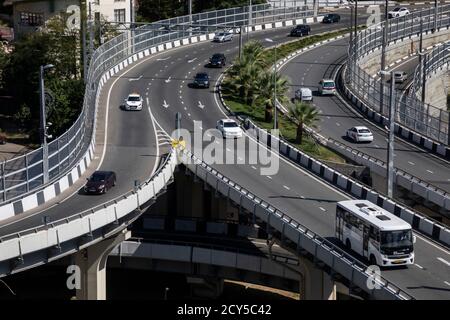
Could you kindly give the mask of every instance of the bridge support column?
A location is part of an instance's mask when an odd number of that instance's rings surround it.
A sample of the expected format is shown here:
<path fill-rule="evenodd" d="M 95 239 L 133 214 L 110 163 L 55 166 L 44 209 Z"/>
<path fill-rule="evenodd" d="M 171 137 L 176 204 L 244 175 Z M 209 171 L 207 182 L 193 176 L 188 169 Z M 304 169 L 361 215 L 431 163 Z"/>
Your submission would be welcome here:
<path fill-rule="evenodd" d="M 75 263 L 80 268 L 81 274 L 81 285 L 80 289 L 76 290 L 76 296 L 77 300 L 106 300 L 106 264 L 109 253 L 120 243 L 130 238 L 132 232 L 125 229 L 122 232 L 111 238 L 106 239 L 98 243 L 81 250 L 75 254 Z"/>
<path fill-rule="evenodd" d="M 303 300 L 336 300 L 336 285 L 329 275 L 308 260 L 300 257 L 301 271 L 302 275 L 303 275 L 300 281 L 300 298 Z"/>

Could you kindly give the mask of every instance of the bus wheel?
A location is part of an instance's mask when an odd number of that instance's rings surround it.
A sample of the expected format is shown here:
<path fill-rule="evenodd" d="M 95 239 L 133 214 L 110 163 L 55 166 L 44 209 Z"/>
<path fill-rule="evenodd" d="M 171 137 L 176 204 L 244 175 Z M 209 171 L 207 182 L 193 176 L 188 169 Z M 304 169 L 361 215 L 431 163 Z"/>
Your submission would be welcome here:
<path fill-rule="evenodd" d="M 371 265 L 377 265 L 377 262 L 375 256 L 372 254 L 371 253 L 369 260 Z"/>
<path fill-rule="evenodd" d="M 351 244 L 349 240 L 350 239 L 346 239 L 346 240 L 345 244 L 348 249 L 351 249 Z"/>

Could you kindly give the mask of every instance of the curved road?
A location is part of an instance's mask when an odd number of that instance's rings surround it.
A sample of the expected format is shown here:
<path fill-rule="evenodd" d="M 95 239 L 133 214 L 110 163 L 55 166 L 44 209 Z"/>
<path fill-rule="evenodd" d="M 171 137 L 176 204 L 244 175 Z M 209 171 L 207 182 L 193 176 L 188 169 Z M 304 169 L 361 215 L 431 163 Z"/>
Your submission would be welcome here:
<path fill-rule="evenodd" d="M 205 71 L 209 73 L 213 81 L 217 80 L 223 70 L 206 68 L 205 66 L 210 56 L 217 51 L 225 53 L 229 62 L 237 55 L 238 40 L 236 37 L 232 42 L 220 44 L 207 42 L 163 53 L 160 62 L 144 64 L 133 71 L 133 77 L 143 77 L 139 80 L 141 93 L 148 97 L 148 104 L 161 128 L 170 134 L 174 130 L 175 114 L 180 111 L 182 118 L 182 127 L 192 132 L 194 128 L 194 120 L 202 121 L 199 126 L 204 130 L 215 127 L 217 120 L 225 117 L 213 89 L 194 89 L 189 86 L 196 72 Z M 279 172 L 274 176 L 261 175 L 257 164 L 237 164 L 233 165 L 211 164 L 215 169 L 281 210 L 323 237 L 334 237 L 334 222 L 335 202 L 349 198 L 285 160 L 280 160 Z M 382 275 L 418 299 L 450 299 L 450 287 L 449 266 L 444 261 L 450 261 L 450 255 L 448 251 L 440 248 L 419 237 L 416 246 L 417 264 L 405 270 L 385 270 Z M 287 29 L 279 29 L 252 34 L 251 37 L 260 40 L 269 37 L 279 42 L 288 40 Z M 313 25 L 313 31 L 319 32 L 330 27 L 322 25 Z M 218 141 L 222 140 L 219 136 Z"/>

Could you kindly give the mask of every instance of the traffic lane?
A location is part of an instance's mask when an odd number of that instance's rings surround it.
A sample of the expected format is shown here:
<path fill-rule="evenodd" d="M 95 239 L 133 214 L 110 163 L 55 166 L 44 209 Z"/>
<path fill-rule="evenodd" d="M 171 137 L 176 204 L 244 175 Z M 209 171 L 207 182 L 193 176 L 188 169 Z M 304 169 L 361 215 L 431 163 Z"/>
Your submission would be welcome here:
<path fill-rule="evenodd" d="M 23 219 L 19 215 L 16 220 L 0 227 L 0 237 L 38 226 L 43 224 L 43 217 L 47 216 L 50 222 L 65 218 L 84 211 L 112 200 L 133 189 L 135 179 L 142 181 L 148 178 L 157 160 L 155 156 L 156 148 L 156 141 L 151 120 L 146 111 L 126 112 L 120 108 L 129 92 L 129 83 L 128 78 L 122 76 L 115 84 L 111 90 L 109 105 L 107 142 L 104 159 L 99 170 L 111 170 L 117 173 L 117 184 L 104 195 L 86 195 L 81 189 L 76 191 L 70 198 L 66 198 L 60 203 L 44 211 L 39 212 Z M 108 89 L 102 92 L 101 102 L 107 103 Z"/>
<path fill-rule="evenodd" d="M 386 162 L 387 154 L 387 149 L 386 133 L 377 126 L 369 122 L 363 116 L 352 112 L 338 97 L 325 97 L 317 96 L 317 83 L 324 77 L 330 77 L 332 70 L 338 67 L 343 56 L 344 45 L 347 40 L 338 40 L 335 44 L 328 44 L 308 52 L 294 59 L 280 71 L 292 79 L 293 84 L 290 94 L 291 98 L 295 89 L 302 85 L 312 88 L 316 93 L 313 104 L 322 112 L 320 126 L 320 133 L 333 138 L 345 144 L 355 147 L 368 154 Z M 450 191 L 450 173 L 446 162 L 431 155 L 425 151 L 396 139 L 396 166 L 406 172 L 413 171 L 415 176 L 444 190 Z M 346 138 L 346 130 L 357 125 L 363 125 L 369 127 L 374 134 L 374 142 L 369 144 L 356 144 Z"/>

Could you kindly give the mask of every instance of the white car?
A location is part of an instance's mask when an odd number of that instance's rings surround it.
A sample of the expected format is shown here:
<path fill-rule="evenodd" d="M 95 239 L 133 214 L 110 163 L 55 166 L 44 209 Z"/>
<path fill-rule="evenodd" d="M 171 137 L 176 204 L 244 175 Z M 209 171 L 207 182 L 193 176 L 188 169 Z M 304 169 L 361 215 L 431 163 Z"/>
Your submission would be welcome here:
<path fill-rule="evenodd" d="M 320 95 L 335 95 L 336 93 L 336 85 L 333 79 L 322 79 L 319 83 L 319 88 L 318 90 Z"/>
<path fill-rule="evenodd" d="M 219 32 L 217 33 L 216 33 L 213 39 L 214 42 L 220 42 L 231 41 L 233 38 L 233 34 L 229 32 Z"/>
<path fill-rule="evenodd" d="M 218 121 L 217 120 L 217 125 L 216 127 L 221 133 L 224 139 L 227 138 L 239 138 L 243 136 L 243 131 L 235 121 L 231 119 L 222 119 Z"/>
<path fill-rule="evenodd" d="M 372 142 L 373 140 L 373 135 L 371 131 L 366 127 L 362 126 L 356 126 L 347 130 L 346 135 L 349 138 L 356 142 Z"/>
<path fill-rule="evenodd" d="M 389 19 L 394 18 L 402 17 L 407 15 L 411 13 L 410 12 L 407 8 L 403 7 L 396 7 L 396 8 L 388 12 L 388 17 Z"/>
<path fill-rule="evenodd" d="M 407 73 L 403 71 L 394 71 L 394 81 L 397 83 L 402 83 L 406 81 L 408 77 L 407 78 Z"/>
<path fill-rule="evenodd" d="M 125 99 L 125 109 L 128 110 L 142 110 L 143 101 L 142 97 L 138 94 L 137 93 L 133 93 L 128 95 L 127 99 Z"/>
<path fill-rule="evenodd" d="M 308 88 L 301 88 L 295 91 L 295 99 L 297 99 L 303 101 L 312 102 L 313 100 L 312 90 Z"/>

